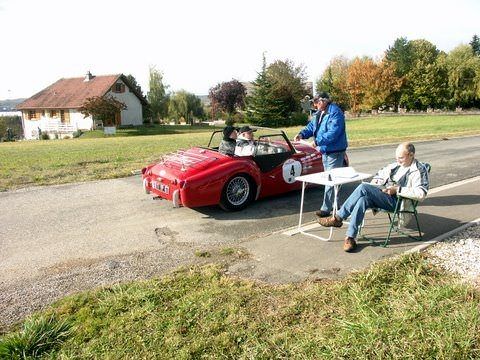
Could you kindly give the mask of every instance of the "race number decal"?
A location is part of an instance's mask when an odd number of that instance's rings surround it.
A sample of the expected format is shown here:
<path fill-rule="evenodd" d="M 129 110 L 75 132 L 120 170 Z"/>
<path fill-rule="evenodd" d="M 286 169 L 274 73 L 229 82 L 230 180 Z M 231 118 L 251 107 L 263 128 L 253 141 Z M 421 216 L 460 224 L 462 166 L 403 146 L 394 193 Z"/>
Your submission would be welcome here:
<path fill-rule="evenodd" d="M 284 163 L 282 167 L 282 172 L 284 181 L 290 184 L 294 182 L 296 177 L 300 175 L 302 170 L 302 166 L 300 162 L 292 159 L 287 159 Z"/>

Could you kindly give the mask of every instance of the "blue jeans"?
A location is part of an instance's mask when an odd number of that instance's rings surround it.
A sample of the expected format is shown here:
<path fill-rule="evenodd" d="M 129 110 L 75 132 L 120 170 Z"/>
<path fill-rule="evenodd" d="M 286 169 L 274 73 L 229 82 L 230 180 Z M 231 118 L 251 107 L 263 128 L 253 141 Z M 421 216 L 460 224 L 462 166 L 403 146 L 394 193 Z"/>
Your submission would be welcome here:
<path fill-rule="evenodd" d="M 345 152 L 340 152 L 338 153 L 326 154 L 322 154 L 322 159 L 325 172 L 326 171 L 336 168 L 343 167 L 343 163 L 345 154 Z M 327 212 L 331 212 L 333 208 L 334 196 L 334 188 L 331 186 L 325 186 L 324 194 L 324 198 L 321 210 Z"/>
<path fill-rule="evenodd" d="M 351 217 L 346 235 L 353 238 L 357 236 L 359 228 L 364 218 L 366 210 L 370 208 L 378 208 L 390 211 L 394 211 L 397 200 L 398 199 L 383 192 L 378 188 L 372 185 L 365 183 L 361 183 L 348 198 L 338 212 L 337 215 L 343 219 L 347 219 L 350 215 Z"/>

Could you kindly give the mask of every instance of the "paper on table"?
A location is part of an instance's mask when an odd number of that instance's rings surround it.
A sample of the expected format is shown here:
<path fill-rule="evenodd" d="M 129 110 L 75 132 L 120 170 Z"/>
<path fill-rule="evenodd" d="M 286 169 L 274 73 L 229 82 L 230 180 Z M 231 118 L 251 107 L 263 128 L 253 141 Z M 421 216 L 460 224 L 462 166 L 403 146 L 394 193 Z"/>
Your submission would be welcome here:
<path fill-rule="evenodd" d="M 330 169 L 330 174 L 335 177 L 346 178 L 352 178 L 358 176 L 358 174 L 353 167 L 343 167 L 341 168 L 335 168 L 331 170 Z"/>

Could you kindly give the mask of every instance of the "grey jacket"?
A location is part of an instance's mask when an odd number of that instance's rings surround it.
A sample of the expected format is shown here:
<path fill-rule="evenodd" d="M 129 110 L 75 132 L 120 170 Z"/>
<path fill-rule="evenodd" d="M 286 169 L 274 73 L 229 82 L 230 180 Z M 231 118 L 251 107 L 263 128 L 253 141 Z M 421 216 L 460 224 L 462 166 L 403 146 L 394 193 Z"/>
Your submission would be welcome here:
<path fill-rule="evenodd" d="M 399 189 L 398 193 L 400 196 L 409 198 L 413 200 L 421 201 L 425 199 L 427 195 L 429 187 L 429 176 L 427 167 L 422 163 L 415 159 L 404 176 L 398 180 L 396 185 L 399 185 Z M 399 164 L 397 162 L 390 164 L 378 171 L 372 180 L 372 183 L 384 185 L 392 181 L 393 176 L 399 168 Z"/>
<path fill-rule="evenodd" d="M 226 154 L 224 155 L 229 155 L 233 156 L 235 152 L 236 142 L 235 140 L 231 139 L 225 140 L 225 139 L 221 141 L 221 142 L 218 149 L 219 153 Z"/>

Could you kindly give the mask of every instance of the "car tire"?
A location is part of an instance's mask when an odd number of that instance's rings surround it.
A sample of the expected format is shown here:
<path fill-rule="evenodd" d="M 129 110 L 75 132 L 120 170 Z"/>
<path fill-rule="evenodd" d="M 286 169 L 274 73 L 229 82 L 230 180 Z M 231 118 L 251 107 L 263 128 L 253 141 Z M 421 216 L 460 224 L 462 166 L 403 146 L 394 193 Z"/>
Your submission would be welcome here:
<path fill-rule="evenodd" d="M 224 187 L 223 187 L 219 206 L 224 210 L 227 211 L 238 211 L 243 209 L 255 198 L 256 187 L 254 182 L 248 175 L 244 174 L 237 174 L 228 180 Z"/>

